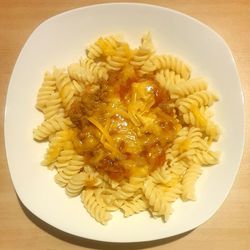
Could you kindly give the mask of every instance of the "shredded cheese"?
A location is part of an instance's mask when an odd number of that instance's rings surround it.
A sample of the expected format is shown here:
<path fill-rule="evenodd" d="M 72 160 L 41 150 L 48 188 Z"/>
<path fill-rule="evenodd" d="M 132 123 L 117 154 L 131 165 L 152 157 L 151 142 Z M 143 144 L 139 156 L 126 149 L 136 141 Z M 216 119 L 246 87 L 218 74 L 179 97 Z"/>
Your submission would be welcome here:
<path fill-rule="evenodd" d="M 93 125 L 99 129 L 103 136 L 106 140 L 106 141 L 102 139 L 101 141 L 103 145 L 106 149 L 110 150 L 114 156 L 119 156 L 120 154 L 120 153 L 113 145 L 115 144 L 112 138 L 107 130 L 93 117 L 86 117 Z"/>

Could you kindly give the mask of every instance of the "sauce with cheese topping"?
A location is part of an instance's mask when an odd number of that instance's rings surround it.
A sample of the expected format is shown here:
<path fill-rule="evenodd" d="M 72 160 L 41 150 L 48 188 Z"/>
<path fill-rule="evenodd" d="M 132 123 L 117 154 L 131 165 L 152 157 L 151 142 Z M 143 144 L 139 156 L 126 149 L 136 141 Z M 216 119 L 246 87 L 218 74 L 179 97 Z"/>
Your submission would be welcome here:
<path fill-rule="evenodd" d="M 79 100 L 73 103 L 68 113 L 71 120 L 76 126 L 74 141 L 74 146 L 77 152 L 83 156 L 85 163 L 91 165 L 99 172 L 107 175 L 114 180 L 119 181 L 132 176 L 146 176 L 153 171 L 164 164 L 166 160 L 166 151 L 173 140 L 181 126 L 176 117 L 175 112 L 167 91 L 161 87 L 158 83 L 150 79 L 139 78 L 132 71 L 131 77 L 123 71 L 113 73 L 109 80 L 101 83 L 92 91 L 88 88 L 84 93 Z"/>

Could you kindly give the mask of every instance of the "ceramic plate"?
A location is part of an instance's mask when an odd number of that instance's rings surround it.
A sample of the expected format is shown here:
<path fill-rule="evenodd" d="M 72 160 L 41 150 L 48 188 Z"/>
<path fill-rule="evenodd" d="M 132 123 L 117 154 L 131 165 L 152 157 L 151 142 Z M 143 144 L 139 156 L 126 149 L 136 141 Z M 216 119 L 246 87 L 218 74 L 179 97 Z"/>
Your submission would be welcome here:
<path fill-rule="evenodd" d="M 147 4 L 111 4 L 95 5 L 65 12 L 49 19 L 38 26 L 26 42 L 17 60 L 11 77 L 7 95 L 5 115 L 5 139 L 8 164 L 15 189 L 22 203 L 39 218 L 57 228 L 71 234 L 86 238 L 112 242 L 134 242 L 154 240 L 168 237 L 182 233 L 195 228 L 210 218 L 222 204 L 230 190 L 240 165 L 244 140 L 244 124 L 243 97 L 235 62 L 228 46 L 218 34 L 206 25 L 189 16 L 170 9 L 148 5 Z M 216 146 L 222 153 L 221 163 L 204 171 L 197 184 L 197 202 L 185 202 L 177 201 L 174 205 L 174 212 L 167 223 L 151 218 L 146 212 L 126 218 L 120 213 L 115 213 L 112 220 L 105 226 L 98 223 L 85 211 L 79 197 L 71 199 L 66 196 L 63 189 L 56 185 L 53 179 L 54 173 L 39 165 L 46 150 L 46 143 L 36 143 L 32 138 L 32 130 L 42 121 L 43 117 L 35 108 L 36 96 L 42 81 L 44 72 L 54 66 L 63 67 L 77 60 L 85 53 L 84 49 L 99 36 L 121 32 L 129 43 L 136 46 L 140 38 L 145 31 L 151 31 L 158 53 L 170 53 L 178 56 L 191 65 L 193 76 L 206 76 L 209 80 L 209 87 L 219 94 L 221 100 L 215 106 L 215 120 L 222 126 L 222 136 Z"/>

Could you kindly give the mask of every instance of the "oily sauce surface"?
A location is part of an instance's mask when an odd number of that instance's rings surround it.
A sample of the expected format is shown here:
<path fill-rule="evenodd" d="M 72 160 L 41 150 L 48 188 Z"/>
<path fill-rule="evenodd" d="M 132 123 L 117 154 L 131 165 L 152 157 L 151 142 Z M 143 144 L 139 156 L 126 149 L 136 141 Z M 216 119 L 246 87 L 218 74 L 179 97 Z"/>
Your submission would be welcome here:
<path fill-rule="evenodd" d="M 83 94 L 79 100 L 73 103 L 68 113 L 71 120 L 76 126 L 75 130 L 74 143 L 75 148 L 78 153 L 84 156 L 85 163 L 91 165 L 98 171 L 103 174 L 107 174 L 112 179 L 119 181 L 132 176 L 145 176 L 164 164 L 166 159 L 166 151 L 181 126 L 176 118 L 175 111 L 170 100 L 168 92 L 157 83 L 150 78 L 139 78 L 131 68 L 125 68 L 121 71 L 112 73 L 107 81 L 101 82 L 97 85 L 87 85 Z"/>

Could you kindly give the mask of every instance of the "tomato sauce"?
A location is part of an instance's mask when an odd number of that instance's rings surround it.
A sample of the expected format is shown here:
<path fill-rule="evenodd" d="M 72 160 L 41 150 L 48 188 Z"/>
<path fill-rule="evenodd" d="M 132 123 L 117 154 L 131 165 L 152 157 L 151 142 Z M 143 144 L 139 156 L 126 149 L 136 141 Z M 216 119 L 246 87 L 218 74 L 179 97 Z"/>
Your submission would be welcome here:
<path fill-rule="evenodd" d="M 112 179 L 118 181 L 129 178 L 134 175 L 144 175 L 151 172 L 160 167 L 166 162 L 166 151 L 170 143 L 174 139 L 180 125 L 178 121 L 175 117 L 175 111 L 172 107 L 168 91 L 150 78 L 146 79 L 140 79 L 136 73 L 128 66 L 124 72 L 113 72 L 110 77 L 106 82 L 102 82 L 98 88 L 94 91 L 87 91 L 77 102 L 73 103 L 68 113 L 69 117 L 76 127 L 76 136 L 74 141 L 74 145 L 77 152 L 84 156 L 85 163 L 91 165 L 99 172 L 107 175 Z"/>

